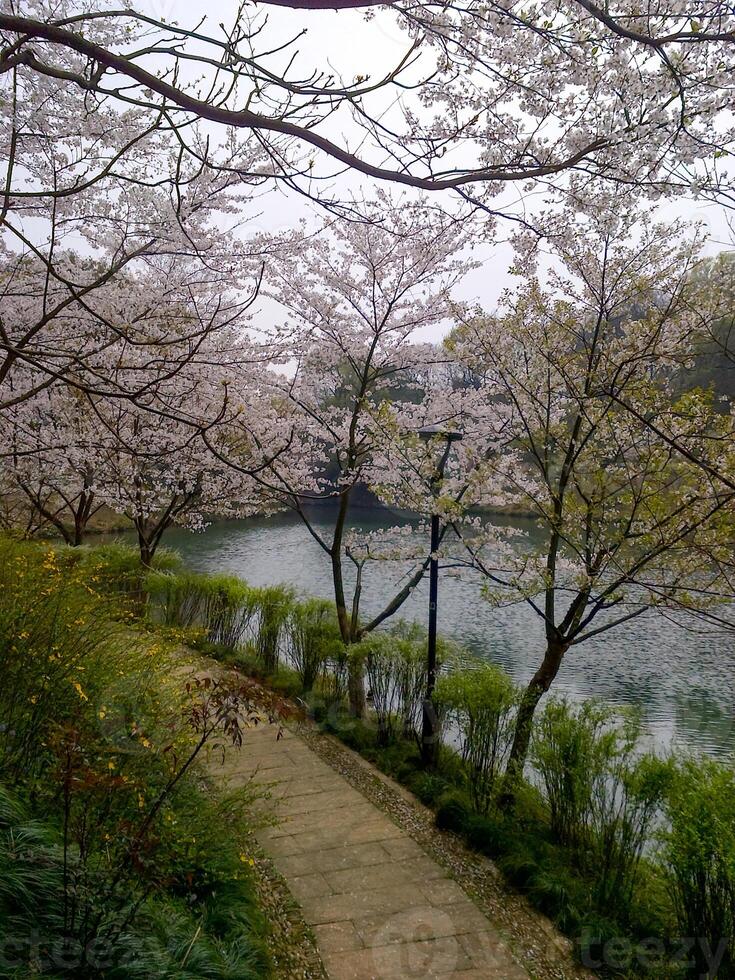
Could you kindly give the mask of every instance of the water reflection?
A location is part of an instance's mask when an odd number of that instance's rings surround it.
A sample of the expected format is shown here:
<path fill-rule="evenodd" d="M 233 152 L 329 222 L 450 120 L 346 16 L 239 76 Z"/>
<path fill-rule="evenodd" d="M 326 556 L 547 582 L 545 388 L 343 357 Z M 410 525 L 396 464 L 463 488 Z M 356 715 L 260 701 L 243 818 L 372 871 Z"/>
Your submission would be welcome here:
<path fill-rule="evenodd" d="M 637 705 L 642 709 L 652 742 L 661 748 L 676 746 L 720 756 L 735 750 L 735 638 L 722 635 L 699 636 L 656 614 L 646 614 L 570 650 L 556 683 L 556 690 L 576 699 L 595 695 L 617 705 Z M 181 552 L 188 566 L 198 570 L 236 573 L 255 586 L 288 581 L 303 593 L 331 598 L 331 580 L 324 554 L 297 519 L 286 513 L 267 518 L 213 524 L 201 535 L 178 530 L 170 532 L 167 542 Z M 480 597 L 480 582 L 443 573 L 440 588 L 439 629 L 471 649 L 473 653 L 503 665 L 518 682 L 531 677 L 543 649 L 543 631 L 541 621 L 526 604 L 494 610 Z M 401 570 L 387 562 L 365 569 L 364 615 L 377 613 L 401 579 Z M 428 583 L 423 582 L 403 607 L 403 617 L 425 621 Z M 363 512 L 358 523 L 363 528 L 382 526 L 385 516 Z"/>

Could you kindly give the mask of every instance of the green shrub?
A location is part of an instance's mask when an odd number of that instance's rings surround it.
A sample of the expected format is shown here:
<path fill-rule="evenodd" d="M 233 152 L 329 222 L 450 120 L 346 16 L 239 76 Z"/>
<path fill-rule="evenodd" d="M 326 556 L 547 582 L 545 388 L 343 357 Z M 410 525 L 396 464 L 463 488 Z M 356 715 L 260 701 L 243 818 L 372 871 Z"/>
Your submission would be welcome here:
<path fill-rule="evenodd" d="M 368 699 L 375 714 L 380 742 L 386 744 L 396 738 L 402 730 L 402 693 L 399 686 L 398 677 L 401 666 L 401 650 L 391 633 L 376 633 L 365 638 L 360 645 L 364 660 L 365 675 L 368 687 Z"/>
<path fill-rule="evenodd" d="M 184 628 L 199 627 L 206 632 L 207 642 L 227 650 L 236 650 L 243 642 L 256 610 L 257 594 L 237 577 L 225 575 L 207 575 L 190 572 L 150 571 L 143 580 L 143 588 L 148 595 L 151 615 L 159 619 L 167 626 Z"/>
<path fill-rule="evenodd" d="M 209 632 L 212 642 L 226 647 L 235 648 L 242 642 L 253 611 L 254 600 L 251 589 L 239 577 L 221 574 L 201 576 L 206 580 L 206 586 L 203 591 L 203 622 Z"/>
<path fill-rule="evenodd" d="M 494 819 L 477 813 L 471 813 L 467 819 L 464 828 L 465 836 L 469 845 L 476 850 L 490 857 L 494 858 L 503 853 L 506 848 L 503 823 L 496 815 Z"/>
<path fill-rule="evenodd" d="M 288 620 L 289 654 L 293 667 L 300 679 L 304 691 L 312 691 L 317 681 L 323 674 L 328 661 L 337 659 L 342 655 L 343 645 L 334 612 L 333 604 L 325 600 L 309 599 L 295 605 Z"/>
<path fill-rule="evenodd" d="M 596 701 L 588 701 L 576 708 L 564 700 L 550 700 L 536 723 L 531 754 L 532 761 L 542 780 L 549 809 L 552 829 L 560 842 L 571 847 L 582 847 L 587 843 L 594 788 L 597 780 L 604 777 L 611 756 L 617 753 L 617 736 L 610 728 L 615 719 L 615 712 L 610 708 Z"/>
<path fill-rule="evenodd" d="M 378 727 L 379 739 L 384 745 L 397 738 L 418 738 L 422 721 L 423 702 L 427 679 L 427 634 L 419 625 L 399 621 L 388 631 L 370 634 L 359 644 L 364 660 L 364 668 L 370 694 L 370 699 Z M 437 663 L 440 667 L 446 658 L 446 644 L 439 643 L 437 649 Z"/>
<path fill-rule="evenodd" d="M 131 627 L 124 596 L 107 594 L 104 563 L 90 550 L 70 558 L 65 549 L 25 547 L 0 539 L 0 668 L 5 682 L 0 687 L 0 775 L 13 783 L 13 797 L 0 785 L 0 943 L 21 965 L 2 976 L 59 975 L 91 978 L 103 975 L 83 954 L 92 947 L 111 961 L 104 976 L 161 976 L 264 977 L 268 972 L 251 893 L 230 827 L 234 823 L 205 790 L 195 765 L 199 752 L 213 740 L 222 743 L 222 725 L 233 726 L 250 712 L 246 698 L 218 680 L 185 683 L 159 636 Z M 225 929 L 223 896 L 233 891 L 231 929 Z M 57 966 L 47 958 L 52 949 L 65 954 L 68 967 Z M 153 922 L 171 922 L 168 932 L 157 937 Z M 174 920 L 181 922 L 180 943 L 174 940 Z M 196 935 L 188 963 L 185 953 Z"/>
<path fill-rule="evenodd" d="M 137 595 L 141 593 L 143 579 L 147 570 L 141 565 L 139 550 L 135 547 L 117 542 L 108 544 L 67 550 L 73 551 L 81 569 L 104 592 Z M 176 553 L 164 548 L 159 548 L 153 560 L 153 570 L 160 572 L 175 572 L 181 568 L 181 559 Z"/>
<path fill-rule="evenodd" d="M 512 719 L 517 700 L 517 690 L 506 673 L 494 665 L 484 664 L 474 669 L 455 671 L 440 678 L 436 686 L 435 701 L 457 727 L 460 736 L 462 757 L 467 769 L 467 779 L 474 806 L 480 813 L 487 814 L 512 741 Z"/>
<path fill-rule="evenodd" d="M 516 843 L 515 846 L 504 849 L 500 852 L 497 863 L 508 880 L 518 888 L 527 891 L 540 866 L 539 855 L 532 849 Z"/>
<path fill-rule="evenodd" d="M 701 945 L 708 942 L 710 951 L 723 953 L 717 977 L 735 978 L 735 766 L 706 759 L 686 759 L 679 764 L 669 792 L 666 809 L 669 827 L 665 834 L 662 855 L 663 864 L 674 898 L 680 935 L 697 937 L 696 974 L 706 975 L 709 968 Z"/>
<path fill-rule="evenodd" d="M 430 806 L 436 803 L 450 788 L 446 780 L 439 774 L 432 772 L 417 772 L 408 770 L 401 781 L 405 782 L 407 786 L 425 805 Z"/>
<path fill-rule="evenodd" d="M 527 882 L 528 893 L 535 907 L 551 918 L 567 932 L 576 931 L 584 910 L 589 907 L 589 892 L 572 869 L 547 848 L 542 852 L 543 856 L 536 864 L 534 872 Z"/>
<path fill-rule="evenodd" d="M 342 640 L 338 627 L 330 628 L 331 635 L 326 652 L 325 668 L 322 677 L 321 691 L 322 699 L 330 706 L 343 704 L 348 697 L 350 672 L 354 670 L 357 661 L 361 658 L 357 652 L 359 644 L 345 645 Z"/>
<path fill-rule="evenodd" d="M 294 593 L 291 588 L 284 586 L 270 586 L 255 590 L 253 596 L 254 606 L 257 613 L 257 624 L 254 642 L 254 648 L 264 670 L 268 673 L 275 673 L 279 664 L 281 644 L 289 619 L 294 607 Z"/>
<path fill-rule="evenodd" d="M 436 819 L 436 826 L 440 829 L 451 830 L 458 833 L 463 833 L 467 824 L 471 811 L 466 798 L 454 791 L 450 791 L 442 796 L 437 802 Z"/>
<path fill-rule="evenodd" d="M 268 675 L 268 683 L 273 690 L 282 696 L 288 698 L 295 699 L 304 693 L 304 688 L 302 680 L 299 674 L 295 671 L 281 666 L 275 674 Z"/>
<path fill-rule="evenodd" d="M 671 778 L 671 765 L 649 754 L 639 755 L 641 725 L 639 716 L 630 712 L 622 713 L 592 700 L 575 707 L 564 700 L 549 701 L 536 727 L 532 749 L 532 759 L 542 781 L 550 813 L 552 831 L 561 843 L 571 848 L 596 880 L 596 898 L 602 908 L 615 904 L 621 913 L 630 906 L 643 850 L 659 815 Z"/>
<path fill-rule="evenodd" d="M 420 738 L 423 716 L 423 706 L 427 681 L 427 648 L 428 638 L 425 630 L 417 624 L 411 624 L 400 621 L 392 627 L 390 632 L 396 649 L 397 658 L 395 670 L 395 682 L 397 698 L 397 711 L 402 736 L 406 738 Z M 437 669 L 441 668 L 447 659 L 448 645 L 441 637 L 437 639 L 436 659 Z"/>

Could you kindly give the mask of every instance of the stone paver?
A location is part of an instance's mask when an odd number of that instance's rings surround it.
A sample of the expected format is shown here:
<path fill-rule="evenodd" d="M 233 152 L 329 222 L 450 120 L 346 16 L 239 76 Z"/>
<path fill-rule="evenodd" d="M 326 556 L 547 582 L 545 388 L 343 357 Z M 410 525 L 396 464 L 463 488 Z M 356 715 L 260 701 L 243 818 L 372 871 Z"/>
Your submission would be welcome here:
<path fill-rule="evenodd" d="M 456 882 L 401 829 L 318 756 L 290 730 L 279 740 L 273 727 L 265 725 L 247 733 L 242 751 L 229 753 L 224 765 L 216 769 L 233 787 L 251 781 L 268 787 L 271 795 L 261 806 L 277 818 L 277 823 L 262 830 L 258 838 L 302 908 L 304 919 L 313 929 L 330 980 L 410 980 L 415 977 L 448 980 L 527 980 L 529 975 L 514 959 L 501 935 Z"/>

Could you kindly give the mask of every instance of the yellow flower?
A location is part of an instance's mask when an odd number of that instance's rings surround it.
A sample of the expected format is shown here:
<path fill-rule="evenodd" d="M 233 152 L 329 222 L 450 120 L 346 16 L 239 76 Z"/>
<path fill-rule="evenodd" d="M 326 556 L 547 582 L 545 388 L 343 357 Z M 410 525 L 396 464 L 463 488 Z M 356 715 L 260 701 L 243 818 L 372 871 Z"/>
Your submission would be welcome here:
<path fill-rule="evenodd" d="M 106 716 L 106 709 L 103 705 L 98 711 L 98 715 L 100 719 L 104 719 Z"/>
<path fill-rule="evenodd" d="M 89 700 L 80 683 L 75 681 L 73 685 L 79 696 L 82 700 L 87 701 Z"/>
<path fill-rule="evenodd" d="M 239 857 L 241 862 L 247 864 L 252 867 L 256 866 L 253 858 L 248 856 L 244 853 L 240 853 Z"/>
<path fill-rule="evenodd" d="M 141 740 L 142 745 L 146 748 L 150 748 L 151 747 L 151 743 L 147 738 L 143 737 Z"/>
<path fill-rule="evenodd" d="M 116 766 L 116 761 L 111 759 L 108 763 L 108 770 L 113 771 L 115 770 Z"/>

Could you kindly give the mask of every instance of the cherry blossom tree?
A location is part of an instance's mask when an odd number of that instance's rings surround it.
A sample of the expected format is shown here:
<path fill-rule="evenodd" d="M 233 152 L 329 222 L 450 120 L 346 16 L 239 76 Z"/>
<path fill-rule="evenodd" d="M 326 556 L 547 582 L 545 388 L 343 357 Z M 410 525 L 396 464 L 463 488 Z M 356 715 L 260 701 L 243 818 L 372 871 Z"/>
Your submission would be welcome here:
<path fill-rule="evenodd" d="M 0 67 L 10 90 L 21 85 L 62 86 L 84 92 L 88 104 L 127 114 L 124 141 L 133 142 L 152 128 L 169 134 L 188 154 L 231 173 L 241 167 L 228 136 L 208 142 L 196 128 L 199 121 L 233 132 L 255 134 L 268 160 L 265 170 L 275 179 L 315 196 L 336 164 L 373 177 L 429 190 L 454 189 L 471 196 L 478 192 L 496 198 L 509 183 L 528 180 L 557 181 L 571 170 L 601 180 L 644 186 L 654 194 L 672 188 L 730 193 L 730 178 L 721 165 L 732 145 L 732 128 L 726 117 L 732 98 L 733 12 L 725 2 L 652 2 L 644 10 L 627 0 L 601 6 L 588 0 L 556 0 L 543 4 L 459 2 L 455 3 L 354 0 L 264 0 L 254 8 L 244 4 L 215 29 L 198 16 L 175 24 L 129 6 L 119 9 L 58 0 L 6 0 L 0 16 Z M 318 31 L 320 8 L 367 7 L 367 18 L 387 23 L 406 43 L 392 66 L 374 77 L 369 64 L 339 73 L 324 67 L 322 51 L 310 63 L 284 17 L 263 15 L 263 5 L 311 9 Z M 343 12 L 353 30 L 371 29 L 358 13 Z"/>
<path fill-rule="evenodd" d="M 151 385 L 183 368 L 205 334 L 241 315 L 257 293 L 259 267 L 236 233 L 258 188 L 281 184 L 336 208 L 333 165 L 428 191 L 451 190 L 490 211 L 512 183 L 532 180 L 567 190 L 571 174 L 656 195 L 682 190 L 729 197 L 729 178 L 723 167 L 731 144 L 729 52 L 733 38 L 730 11 L 715 3 L 706 10 L 654 5 L 644 20 L 625 2 L 603 9 L 584 0 L 563 0 L 543 7 L 381 4 L 406 38 L 405 52 L 383 76 L 348 78 L 302 67 L 292 38 L 268 44 L 269 24 L 244 5 L 227 25 L 210 31 L 204 23 L 171 24 L 134 9 L 95 8 L 78 0 L 4 0 L 0 12 L 1 135 L 0 236 L 0 400 L 7 405 L 35 393 L 22 385 L 7 389 L 20 364 L 35 370 L 36 391 L 62 380 L 91 395 L 126 398 L 142 405 Z M 161 321 L 150 331 L 157 298 L 178 289 L 182 309 L 207 283 L 211 302 L 181 328 L 161 334 Z M 152 378 L 139 378 L 137 389 L 116 368 L 120 345 L 157 346 Z M 323 4 L 294 1 L 295 7 L 318 8 Z"/>
<path fill-rule="evenodd" d="M 254 293 L 245 298 L 230 292 L 213 270 L 203 270 L 199 262 L 158 255 L 143 267 L 118 269 L 113 275 L 105 264 L 101 280 L 97 263 L 73 253 L 54 261 L 53 270 L 47 263 L 5 253 L 6 263 L 0 270 L 2 309 L 0 316 L 0 411 L 60 382 L 92 395 L 128 399 L 142 403 L 151 387 L 185 369 L 207 343 L 208 335 L 244 321 Z M 121 369 L 131 358 L 135 364 L 134 375 Z M 57 277 L 63 275 L 67 281 L 60 283 Z"/>
<path fill-rule="evenodd" d="M 471 263 L 460 255 L 467 236 L 464 225 L 423 204 L 381 196 L 371 208 L 370 221 L 334 223 L 314 234 L 304 228 L 284 237 L 274 250 L 264 289 L 288 311 L 289 319 L 278 332 L 278 341 L 289 360 L 289 371 L 272 379 L 271 414 L 259 420 L 261 436 L 253 428 L 251 415 L 236 418 L 218 431 L 226 442 L 216 451 L 237 468 L 240 446 L 250 453 L 271 441 L 273 460 L 259 478 L 263 495 L 277 505 L 293 508 L 321 549 L 331 568 L 337 618 L 344 643 L 352 645 L 398 610 L 429 566 L 426 554 L 385 608 L 367 621 L 361 614 L 363 559 L 348 532 L 356 493 L 371 486 L 382 468 L 385 448 L 385 423 L 413 401 L 422 399 L 417 373 L 436 353 L 431 345 L 419 343 L 421 330 L 441 322 L 448 315 L 452 290 Z M 329 514 L 329 531 L 319 528 L 313 507 L 325 503 L 318 513 Z M 360 711 L 358 686 L 353 685 L 353 706 Z"/>
<path fill-rule="evenodd" d="M 23 516 L 32 523 L 28 530 L 52 526 L 68 545 L 77 546 L 83 543 L 88 522 L 104 505 L 99 491 L 105 478 L 101 455 L 101 428 L 86 394 L 66 386 L 45 387 L 0 414 L 0 450 L 4 480 L 3 495 L 6 500 L 17 502 L 11 525 L 17 528 Z"/>
<path fill-rule="evenodd" d="M 124 378 L 109 374 L 110 383 L 146 391 L 144 402 L 98 396 L 69 385 L 50 385 L 19 401 L 0 414 L 0 469 L 3 495 L 9 507 L 21 495 L 31 509 L 22 517 L 33 520 L 28 532 L 51 524 L 69 545 L 81 545 L 89 519 L 104 505 L 127 517 L 136 530 L 142 562 L 149 566 L 166 530 L 173 524 L 201 531 L 209 516 L 232 517 L 266 511 L 268 504 L 248 473 L 266 465 L 265 458 L 239 448 L 237 471 L 210 452 L 202 433 L 215 440 L 216 428 L 242 416 L 261 417 L 263 364 L 272 356 L 270 347 L 260 351 L 240 332 L 231 330 L 210 334 L 184 368 L 153 383 L 150 362 L 156 351 L 151 344 L 130 351 L 115 367 Z M 29 388 L 36 389 L 33 376 L 27 382 Z M 27 371 L 15 375 L 17 382 Z"/>
<path fill-rule="evenodd" d="M 227 464 L 208 447 L 207 438 L 218 444 L 217 430 L 245 414 L 249 419 L 259 412 L 257 353 L 250 342 L 236 331 L 218 331 L 187 365 L 186 369 L 150 388 L 142 405 L 123 399 L 93 399 L 92 404 L 101 436 L 100 451 L 104 480 L 99 495 L 109 507 L 129 518 L 136 530 L 142 565 L 150 565 L 166 530 L 174 524 L 193 530 L 203 530 L 210 516 L 240 517 L 265 510 L 263 502 L 254 492 L 251 471 L 265 465 L 259 455 L 238 446 L 237 469 Z M 218 416 L 212 417 L 212 405 L 219 406 Z M 147 355 L 140 374 L 148 372 Z"/>
<path fill-rule="evenodd" d="M 557 262 L 545 276 L 531 275 L 526 285 L 505 296 L 499 314 L 467 316 L 448 342 L 454 355 L 475 373 L 478 391 L 489 402 L 504 402 L 514 440 L 472 473 L 472 500 L 484 506 L 514 503 L 533 515 L 544 536 L 538 546 L 471 519 L 462 531 L 473 565 L 485 576 L 487 597 L 495 603 L 524 602 L 540 617 L 547 641 L 543 656 L 522 697 L 508 769 L 511 785 L 524 766 L 535 708 L 553 683 L 569 651 L 589 639 L 652 610 L 708 609 L 724 599 L 717 565 L 711 559 L 731 532 L 735 494 L 704 469 L 672 449 L 656 429 L 689 445 L 701 460 L 731 469 L 732 417 L 714 410 L 711 396 L 698 390 L 675 394 L 671 378 L 690 355 L 704 310 L 692 306 L 690 289 L 700 238 L 654 222 L 648 216 L 596 208 L 590 214 L 564 213 L 550 220 L 547 230 Z M 519 272 L 533 273 L 534 255 L 519 251 Z M 637 415 L 621 407 L 621 399 L 635 407 Z"/>
<path fill-rule="evenodd" d="M 179 144 L 162 108 L 151 111 L 120 99 L 105 100 L 61 77 L 39 76 L 16 67 L 3 74 L 0 137 L 0 230 L 0 407 L 61 380 L 91 394 L 141 400 L 148 384 L 182 369 L 211 332 L 239 319 L 256 295 L 261 263 L 252 257 L 239 231 L 263 175 L 257 173 L 262 153 L 256 144 L 224 147 L 219 167 L 215 170 Z M 137 389 L 117 369 L 121 348 L 155 346 L 150 376 L 139 374 Z M 9 383 L 19 367 L 34 371 L 35 389 Z M 111 41 L 117 31 L 99 28 Z M 44 13 L 44 3 L 31 5 L 36 13 Z M 60 15 L 63 5 L 47 10 Z M 227 160 L 237 169 L 228 172 Z"/>

